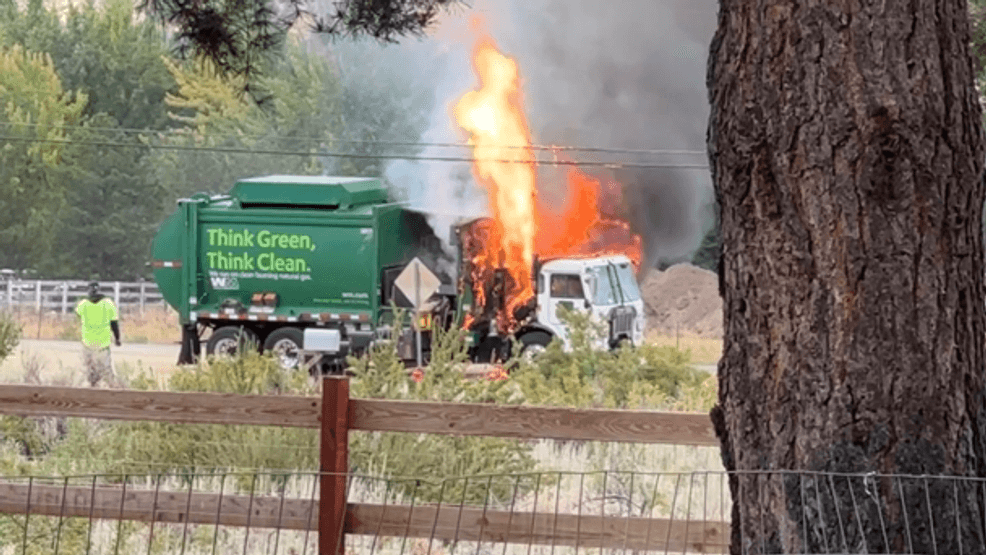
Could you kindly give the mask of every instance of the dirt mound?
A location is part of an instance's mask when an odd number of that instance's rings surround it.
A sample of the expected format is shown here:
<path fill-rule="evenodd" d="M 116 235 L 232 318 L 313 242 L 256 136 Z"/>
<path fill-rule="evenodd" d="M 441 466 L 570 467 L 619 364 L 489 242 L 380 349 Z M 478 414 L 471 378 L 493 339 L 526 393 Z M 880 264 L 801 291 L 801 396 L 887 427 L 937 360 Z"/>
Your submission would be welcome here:
<path fill-rule="evenodd" d="M 722 310 L 722 303 L 718 293 L 718 279 L 716 273 L 688 264 L 680 264 L 671 267 L 664 271 L 651 270 L 640 285 L 645 305 L 648 330 L 670 335 L 674 334 L 678 331 L 710 338 L 719 338 L 723 335 Z"/>

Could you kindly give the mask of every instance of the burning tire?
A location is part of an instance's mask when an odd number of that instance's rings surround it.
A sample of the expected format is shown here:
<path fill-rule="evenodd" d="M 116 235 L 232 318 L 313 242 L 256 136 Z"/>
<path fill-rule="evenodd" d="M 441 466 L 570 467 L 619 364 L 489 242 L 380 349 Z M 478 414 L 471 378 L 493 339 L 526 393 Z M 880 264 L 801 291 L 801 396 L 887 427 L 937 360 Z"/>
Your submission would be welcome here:
<path fill-rule="evenodd" d="M 256 349 L 259 343 L 257 335 L 251 330 L 243 327 L 235 326 L 224 326 L 213 331 L 206 344 L 206 353 L 217 358 L 231 358 L 242 352 L 246 349 Z"/>

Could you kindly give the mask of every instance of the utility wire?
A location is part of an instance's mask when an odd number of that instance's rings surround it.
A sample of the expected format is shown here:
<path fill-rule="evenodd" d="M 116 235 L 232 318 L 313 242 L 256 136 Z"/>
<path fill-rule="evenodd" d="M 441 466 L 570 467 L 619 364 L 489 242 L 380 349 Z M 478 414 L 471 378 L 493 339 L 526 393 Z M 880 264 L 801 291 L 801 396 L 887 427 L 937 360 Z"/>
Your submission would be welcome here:
<path fill-rule="evenodd" d="M 467 143 L 363 140 L 309 137 L 289 137 L 274 135 L 243 135 L 216 133 L 213 137 L 244 139 L 266 139 L 284 141 L 313 142 L 329 142 L 345 144 L 381 146 L 457 148 L 473 148 Z M 508 145 L 500 147 L 507 149 L 522 149 L 535 151 L 608 153 L 617 154 L 685 155 L 696 155 L 705 156 L 707 152 L 700 150 L 641 149 L 606 147 L 561 146 L 545 145 Z M 35 123 L 0 122 L 1 127 L 27 127 L 34 128 L 87 130 L 105 132 L 121 132 L 129 134 L 163 135 L 173 131 L 135 128 L 96 127 L 77 125 L 58 125 Z"/>
<path fill-rule="evenodd" d="M 255 154 L 282 156 L 310 156 L 334 158 L 352 158 L 382 160 L 396 160 L 442 162 L 456 162 L 471 163 L 479 161 L 502 163 L 532 163 L 528 160 L 492 159 L 470 157 L 360 154 L 355 153 L 270 150 L 226 147 L 208 147 L 177 145 L 136 144 L 102 141 L 76 141 L 68 139 L 30 138 L 0 136 L 0 141 L 30 143 L 69 144 L 93 146 L 199 152 L 213 152 L 231 154 Z M 612 169 L 708 169 L 708 164 L 645 164 L 617 162 L 580 161 L 560 160 L 534 160 L 538 165 L 585 167 L 600 167 Z"/>

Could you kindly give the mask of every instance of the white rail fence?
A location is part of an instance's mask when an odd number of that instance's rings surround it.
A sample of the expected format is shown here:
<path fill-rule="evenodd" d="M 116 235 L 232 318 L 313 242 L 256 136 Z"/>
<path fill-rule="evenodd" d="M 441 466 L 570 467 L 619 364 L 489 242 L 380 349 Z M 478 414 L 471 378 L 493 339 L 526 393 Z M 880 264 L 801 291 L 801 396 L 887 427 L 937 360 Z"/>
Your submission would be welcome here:
<path fill-rule="evenodd" d="M 77 302 L 87 295 L 87 281 L 79 280 L 12 280 L 0 284 L 0 308 L 14 312 L 50 312 L 69 313 L 73 311 Z M 167 307 L 155 282 L 146 281 L 134 282 L 101 281 L 103 294 L 111 298 L 121 311 L 138 311 L 142 313 L 146 308 L 158 308 Z"/>

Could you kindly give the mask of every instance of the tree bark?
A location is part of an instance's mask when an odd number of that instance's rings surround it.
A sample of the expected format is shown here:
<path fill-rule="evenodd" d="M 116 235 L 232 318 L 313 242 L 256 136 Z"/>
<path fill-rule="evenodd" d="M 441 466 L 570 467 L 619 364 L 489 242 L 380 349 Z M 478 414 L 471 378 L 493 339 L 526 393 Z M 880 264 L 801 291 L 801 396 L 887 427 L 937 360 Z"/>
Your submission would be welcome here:
<path fill-rule="evenodd" d="M 720 0 L 719 22 L 709 59 L 709 156 L 721 211 L 723 247 L 719 281 L 725 309 L 725 347 L 719 367 L 719 404 L 712 410 L 733 495 L 732 553 L 810 553 L 862 549 L 872 552 L 984 553 L 983 509 L 986 487 L 968 489 L 965 484 L 886 478 L 863 479 L 806 472 L 860 472 L 986 476 L 986 400 L 984 396 L 984 311 L 982 217 L 984 196 L 981 116 L 970 55 L 967 7 L 964 0 Z"/>

